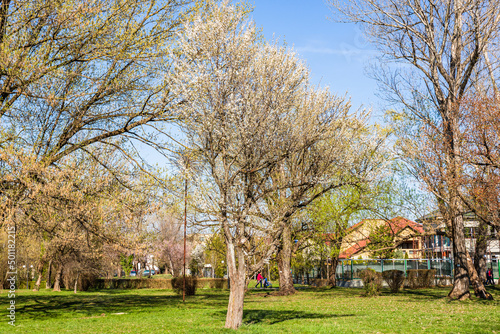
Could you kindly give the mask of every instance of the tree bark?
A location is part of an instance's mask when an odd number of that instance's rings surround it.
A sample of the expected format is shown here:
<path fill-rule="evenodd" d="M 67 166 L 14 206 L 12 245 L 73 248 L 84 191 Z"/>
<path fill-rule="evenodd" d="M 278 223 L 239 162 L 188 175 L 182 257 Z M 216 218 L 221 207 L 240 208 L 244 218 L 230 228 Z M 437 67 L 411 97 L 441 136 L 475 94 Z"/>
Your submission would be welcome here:
<path fill-rule="evenodd" d="M 486 282 L 486 261 L 487 243 L 488 235 L 487 237 L 488 225 L 484 222 L 480 220 L 476 233 L 475 238 L 476 240 L 474 256 L 474 267 L 481 282 Z"/>
<path fill-rule="evenodd" d="M 232 243 L 227 243 L 227 254 L 226 258 L 229 271 L 228 275 L 231 281 L 228 308 L 226 319 L 225 328 L 237 329 L 241 326 L 243 317 L 243 309 L 246 279 L 245 264 L 245 260 L 243 252 L 241 249 L 236 249 Z M 238 264 L 236 264 L 236 255 L 238 259 Z"/>
<path fill-rule="evenodd" d="M 50 260 L 49 263 L 47 272 L 46 281 L 46 289 L 51 289 L 52 287 L 51 283 L 52 265 L 52 260 Z"/>
<path fill-rule="evenodd" d="M 448 296 L 453 299 L 464 300 L 470 298 L 467 253 L 465 242 L 463 215 L 463 206 L 459 194 L 461 168 L 460 149 L 459 145 L 460 141 L 459 135 L 460 131 L 459 124 L 459 116 L 457 102 L 453 94 L 458 92 L 458 86 L 452 87 L 445 106 L 441 113 L 444 121 L 445 156 L 447 167 L 445 178 L 448 186 L 450 203 L 449 207 L 451 222 L 453 242 L 454 268 L 454 282 L 453 287 Z M 455 24 L 454 39 L 459 39 L 460 35 L 461 15 L 460 9 L 457 9 L 457 21 Z M 454 64 L 460 57 L 459 46 L 454 41 L 451 52 Z M 456 8 L 460 8 L 461 0 L 455 3 Z"/>
<path fill-rule="evenodd" d="M 229 298 L 228 309 L 225 326 L 226 328 L 237 329 L 241 326 L 242 322 L 243 314 L 243 309 L 245 289 L 245 284 L 246 280 L 239 277 L 236 280 L 235 277 L 231 277 L 230 293 Z"/>
<path fill-rule="evenodd" d="M 75 280 L 74 288 L 74 292 L 76 295 L 77 291 L 78 281 L 80 273 L 78 272 Z"/>
<path fill-rule="evenodd" d="M 473 286 L 474 291 L 476 296 L 482 299 L 491 300 L 493 300 L 493 296 L 489 293 L 486 290 L 484 286 L 483 282 L 478 275 L 476 271 L 471 257 L 469 253 L 467 251 L 467 263 L 468 267 L 467 268 L 469 272 L 470 280 Z"/>
<path fill-rule="evenodd" d="M 57 270 L 55 279 L 54 284 L 53 291 L 61 291 L 61 286 L 60 288 L 61 283 L 61 279 L 62 275 L 63 267 L 62 263 L 60 263 Z"/>
<path fill-rule="evenodd" d="M 33 291 L 38 292 L 40 288 L 42 276 L 42 272 L 40 271 L 39 270 L 37 280 L 34 288 Z"/>
<path fill-rule="evenodd" d="M 279 282 L 279 294 L 284 296 L 294 294 L 296 291 L 293 285 L 293 278 L 291 272 L 292 245 L 291 234 L 291 228 L 289 224 L 285 224 L 282 235 L 282 239 L 281 248 L 278 253 L 277 260 L 278 258 Z"/>
<path fill-rule="evenodd" d="M 338 265 L 339 259 L 336 257 L 335 257 L 331 259 L 331 267 L 329 273 L 327 284 L 328 285 L 332 287 L 336 287 L 336 270 Z"/>
<path fill-rule="evenodd" d="M 175 275 L 175 273 L 172 261 L 170 260 L 172 259 L 169 259 L 170 265 L 170 269 L 172 277 L 176 277 L 178 275 Z"/>
<path fill-rule="evenodd" d="M 467 262 L 467 253 L 465 245 L 463 218 L 461 215 L 456 215 L 452 227 L 454 262 L 454 280 L 453 287 L 448 296 L 449 298 L 461 300 L 470 299 L 469 284 L 469 280 L 467 270 L 468 263 Z"/>
<path fill-rule="evenodd" d="M 291 271 L 291 253 L 286 253 L 282 249 L 278 255 L 279 282 L 279 294 L 283 296 L 288 295 L 294 294 L 296 291 L 293 284 L 293 279 Z"/>
<path fill-rule="evenodd" d="M 37 280 L 34 287 L 33 291 L 39 291 L 40 286 L 44 267 L 46 262 L 43 260 L 39 260 L 36 270 L 38 277 L 37 275 Z"/>

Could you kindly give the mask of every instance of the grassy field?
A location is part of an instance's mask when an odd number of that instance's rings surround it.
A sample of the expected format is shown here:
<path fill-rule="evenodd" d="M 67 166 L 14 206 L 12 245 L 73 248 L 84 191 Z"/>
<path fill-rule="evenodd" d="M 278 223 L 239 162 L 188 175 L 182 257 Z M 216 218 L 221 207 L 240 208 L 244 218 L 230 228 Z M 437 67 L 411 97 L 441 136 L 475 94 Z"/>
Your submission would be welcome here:
<path fill-rule="evenodd" d="M 500 333 L 500 288 L 489 288 L 496 299 L 492 303 L 475 299 L 464 302 L 450 301 L 445 297 L 449 289 L 408 290 L 394 296 L 385 290 L 381 296 L 374 298 L 361 297 L 362 289 L 337 288 L 333 289 L 313 289 L 301 290 L 293 296 L 282 297 L 274 296 L 272 291 L 251 290 L 245 300 L 244 323 L 239 331 L 243 333 Z M 0 333 L 217 333 L 232 332 L 223 328 L 228 298 L 228 291 L 214 290 L 199 290 L 196 296 L 187 298 L 186 304 L 170 290 L 112 290 L 96 292 L 81 292 L 77 294 L 67 291 L 57 293 L 50 291 L 33 292 L 25 290 L 18 291 L 16 298 L 16 328 L 7 324 L 6 310 L 8 301 L 6 290 L 0 294 Z"/>

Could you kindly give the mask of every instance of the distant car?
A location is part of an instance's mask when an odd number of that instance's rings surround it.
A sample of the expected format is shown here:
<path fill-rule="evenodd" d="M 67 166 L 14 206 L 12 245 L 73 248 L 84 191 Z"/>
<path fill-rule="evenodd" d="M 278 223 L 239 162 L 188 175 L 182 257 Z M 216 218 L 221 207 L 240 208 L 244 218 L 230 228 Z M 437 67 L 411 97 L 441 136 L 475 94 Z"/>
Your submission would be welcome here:
<path fill-rule="evenodd" d="M 151 271 L 151 275 L 155 275 L 155 270 L 150 270 L 152 271 L 148 270 L 143 270 L 145 271 L 141 274 L 144 276 L 149 276 L 149 275 Z"/>
<path fill-rule="evenodd" d="M 134 270 L 133 269 L 130 273 L 130 276 L 136 276 L 137 274 L 138 273 Z"/>

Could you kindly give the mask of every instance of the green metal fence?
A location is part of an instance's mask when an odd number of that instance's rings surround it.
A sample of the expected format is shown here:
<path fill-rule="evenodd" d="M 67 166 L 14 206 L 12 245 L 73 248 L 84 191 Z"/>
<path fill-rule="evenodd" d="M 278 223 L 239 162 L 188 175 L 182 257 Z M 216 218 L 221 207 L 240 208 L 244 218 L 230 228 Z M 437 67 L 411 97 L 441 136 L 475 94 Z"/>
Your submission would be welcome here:
<path fill-rule="evenodd" d="M 341 260 L 338 265 L 336 271 L 336 277 L 340 280 L 348 280 L 359 279 L 359 271 L 369 268 L 373 269 L 378 272 L 381 272 L 389 270 L 402 270 L 407 276 L 407 271 L 413 269 L 436 269 L 436 276 L 444 278 L 446 277 L 453 278 L 453 259 L 383 259 L 368 259 L 364 260 L 358 259 L 348 259 L 346 260 Z M 494 279 L 498 279 L 500 275 L 498 261 L 494 261 L 492 262 L 487 262 L 487 268 L 491 267 L 493 269 Z"/>

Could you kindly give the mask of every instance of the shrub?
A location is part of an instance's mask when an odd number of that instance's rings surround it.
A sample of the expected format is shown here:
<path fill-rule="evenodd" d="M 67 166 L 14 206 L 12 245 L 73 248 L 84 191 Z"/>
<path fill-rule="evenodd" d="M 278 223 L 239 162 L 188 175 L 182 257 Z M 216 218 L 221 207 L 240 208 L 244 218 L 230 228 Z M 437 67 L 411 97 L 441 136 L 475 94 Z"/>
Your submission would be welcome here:
<path fill-rule="evenodd" d="M 359 276 L 363 283 L 365 291 L 365 296 L 372 297 L 370 296 L 375 296 L 379 295 L 382 283 L 382 278 L 380 273 L 372 269 L 368 268 L 360 271 Z"/>
<path fill-rule="evenodd" d="M 195 295 L 197 282 L 197 278 L 193 276 L 186 276 L 186 288 L 185 295 L 190 296 Z M 172 279 L 172 286 L 175 292 L 179 294 L 182 294 L 184 287 L 184 280 L 182 276 L 178 277 L 176 277 Z"/>
<path fill-rule="evenodd" d="M 100 289 L 138 289 L 142 288 L 159 289 L 173 289 L 172 282 L 173 279 L 153 278 L 155 279 L 141 278 L 143 279 L 135 278 L 115 278 L 111 279 L 97 279 L 90 288 L 99 290 Z M 196 288 L 198 289 L 202 288 L 219 289 L 228 289 L 228 282 L 226 279 L 198 278 L 196 280 Z M 180 277 L 181 283 L 182 285 L 182 277 Z"/>
<path fill-rule="evenodd" d="M 383 278 L 388 285 L 392 293 L 397 293 L 403 284 L 405 279 L 405 276 L 403 271 L 397 270 L 390 270 L 382 272 L 382 276 Z"/>
<path fill-rule="evenodd" d="M 436 269 L 414 269 L 412 270 L 408 270 L 408 284 L 410 288 L 428 288 L 434 286 L 434 280 L 436 273 Z"/>

